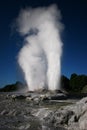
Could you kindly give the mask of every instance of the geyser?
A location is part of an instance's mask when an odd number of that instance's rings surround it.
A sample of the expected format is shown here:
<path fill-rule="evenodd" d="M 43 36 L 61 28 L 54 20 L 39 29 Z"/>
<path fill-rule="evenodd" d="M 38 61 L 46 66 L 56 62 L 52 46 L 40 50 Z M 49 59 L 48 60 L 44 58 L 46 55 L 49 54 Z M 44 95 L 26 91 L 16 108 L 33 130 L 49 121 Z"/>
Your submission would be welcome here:
<path fill-rule="evenodd" d="M 17 31 L 24 37 L 24 44 L 20 51 L 18 55 L 18 62 L 24 74 L 25 79 L 28 87 L 30 91 L 33 91 L 41 89 L 55 90 L 59 89 L 60 85 L 61 66 L 61 62 L 62 46 L 62 42 L 60 37 L 60 33 L 63 27 L 60 21 L 61 17 L 60 12 L 57 7 L 56 5 L 53 5 L 48 7 L 32 8 L 28 8 L 21 10 L 17 19 L 16 20 Z"/>

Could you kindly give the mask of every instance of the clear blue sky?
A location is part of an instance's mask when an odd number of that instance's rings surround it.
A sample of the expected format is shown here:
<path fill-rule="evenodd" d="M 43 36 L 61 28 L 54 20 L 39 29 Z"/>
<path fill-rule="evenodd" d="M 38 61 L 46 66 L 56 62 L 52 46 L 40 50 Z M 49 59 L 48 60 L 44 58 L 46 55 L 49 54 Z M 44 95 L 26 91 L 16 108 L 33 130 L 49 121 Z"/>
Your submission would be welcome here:
<path fill-rule="evenodd" d="M 87 0 L 1 0 L 0 3 L 0 87 L 2 87 L 7 84 L 14 83 L 19 80 L 22 80 L 21 75 L 19 72 L 19 71 L 16 59 L 18 52 L 20 49 L 23 43 L 22 44 L 22 40 L 15 31 L 11 29 L 12 24 L 15 19 L 18 15 L 21 8 L 23 8 L 27 6 L 35 7 L 42 6 L 47 6 L 51 4 L 56 3 L 61 11 L 62 17 L 62 23 L 64 24 L 65 28 L 62 34 L 63 47 L 62 64 L 62 69 L 61 67 L 62 74 L 63 74 L 69 78 L 72 73 L 83 74 L 87 74 Z"/>

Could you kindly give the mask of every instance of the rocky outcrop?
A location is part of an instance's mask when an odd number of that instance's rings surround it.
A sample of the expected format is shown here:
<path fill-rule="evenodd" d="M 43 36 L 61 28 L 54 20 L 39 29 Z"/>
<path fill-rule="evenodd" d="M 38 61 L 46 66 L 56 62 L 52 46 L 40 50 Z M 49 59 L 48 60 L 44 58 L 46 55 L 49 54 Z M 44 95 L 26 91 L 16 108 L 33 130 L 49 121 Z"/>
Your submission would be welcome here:
<path fill-rule="evenodd" d="M 12 99 L 23 99 L 25 100 L 34 106 L 36 105 L 42 107 L 37 109 L 32 109 L 31 114 L 41 120 L 43 123 L 44 124 L 50 125 L 50 124 L 55 127 L 63 126 L 69 130 L 87 130 L 87 97 L 84 98 L 72 105 L 64 106 L 59 109 L 52 109 L 48 107 L 49 108 L 45 107 L 47 108 L 41 106 L 41 103 L 47 100 L 48 102 L 49 100 L 48 104 L 50 104 L 50 101 L 56 99 L 56 100 L 61 98 L 59 97 L 63 97 L 65 100 L 67 96 L 65 94 L 61 93 L 53 93 L 49 94 L 51 93 L 47 93 L 43 94 L 39 94 L 23 95 L 19 95 L 21 96 L 15 95 L 17 96 L 12 95 Z M 2 114 L 7 113 L 3 111 Z M 52 107 L 52 104 L 51 105 Z"/>
<path fill-rule="evenodd" d="M 75 103 L 70 105 L 64 106 L 64 102 L 67 102 L 68 101 L 72 103 L 72 99 L 68 100 L 66 100 L 66 95 L 62 93 L 55 93 L 47 92 L 45 93 L 27 93 L 23 94 L 17 93 L 1 93 L 0 96 L 0 120 L 1 120 L 0 124 L 0 128 L 5 128 L 17 129 L 22 130 L 45 130 L 58 130 L 56 129 L 63 130 L 87 130 L 87 97 L 83 98 L 84 99 L 79 100 Z M 62 97 L 63 95 L 64 99 L 58 100 L 58 96 L 61 97 Z M 56 100 L 52 100 L 54 96 Z M 62 105 L 59 105 L 60 102 L 62 102 Z"/>
<path fill-rule="evenodd" d="M 46 108 L 40 109 L 38 109 L 38 111 L 34 113 L 33 114 L 40 119 L 46 124 L 47 122 L 47 124 L 51 124 L 56 127 L 61 126 L 63 126 L 69 130 L 87 130 L 87 97 L 85 98 L 84 98 L 78 102 L 76 104 L 60 108 L 61 109 L 56 110 L 50 109 L 50 110 Z"/>

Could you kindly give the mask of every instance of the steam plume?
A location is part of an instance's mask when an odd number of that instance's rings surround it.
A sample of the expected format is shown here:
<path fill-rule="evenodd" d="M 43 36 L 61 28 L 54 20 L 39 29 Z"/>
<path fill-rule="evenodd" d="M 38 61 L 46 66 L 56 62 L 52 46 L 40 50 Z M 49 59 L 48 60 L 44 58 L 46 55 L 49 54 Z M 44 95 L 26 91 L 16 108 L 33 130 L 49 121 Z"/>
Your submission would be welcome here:
<path fill-rule="evenodd" d="M 24 42 L 25 42 L 18 55 L 18 62 L 24 74 L 25 79 L 28 87 L 29 87 L 29 90 L 34 91 L 40 89 L 46 88 L 50 90 L 54 90 L 59 89 L 60 85 L 61 66 L 61 58 L 62 48 L 62 44 L 60 36 L 60 32 L 62 28 L 62 24 L 60 22 L 61 17 L 60 12 L 57 8 L 56 5 L 53 5 L 49 7 L 35 8 L 27 8 L 21 11 L 17 19 L 17 28 L 19 33 L 25 38 Z"/>

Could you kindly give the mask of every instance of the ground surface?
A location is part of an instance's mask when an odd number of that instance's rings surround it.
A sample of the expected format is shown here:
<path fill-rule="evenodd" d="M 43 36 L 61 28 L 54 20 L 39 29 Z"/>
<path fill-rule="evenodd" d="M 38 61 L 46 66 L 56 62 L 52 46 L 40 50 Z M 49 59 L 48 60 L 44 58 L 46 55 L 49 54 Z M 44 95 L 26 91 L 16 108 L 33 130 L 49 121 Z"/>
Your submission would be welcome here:
<path fill-rule="evenodd" d="M 0 93 L 0 130 L 5 130 L 3 129 L 10 130 L 64 130 L 66 129 L 59 127 L 55 128 L 50 124 L 51 125 L 44 124 L 44 126 L 41 120 L 40 122 L 40 119 L 33 115 L 35 114 L 32 114 L 44 108 L 47 108 L 52 110 L 53 109 L 57 109 L 62 105 L 67 105 L 67 103 L 63 104 L 64 103 L 53 101 L 55 102 L 50 101 L 52 102 L 47 102 L 47 101 L 40 103 L 31 101 L 31 102 L 25 99 L 26 98 L 16 99 L 12 98 L 12 94 L 13 96 L 16 94 L 10 93 L 11 94 L 7 93 Z"/>

